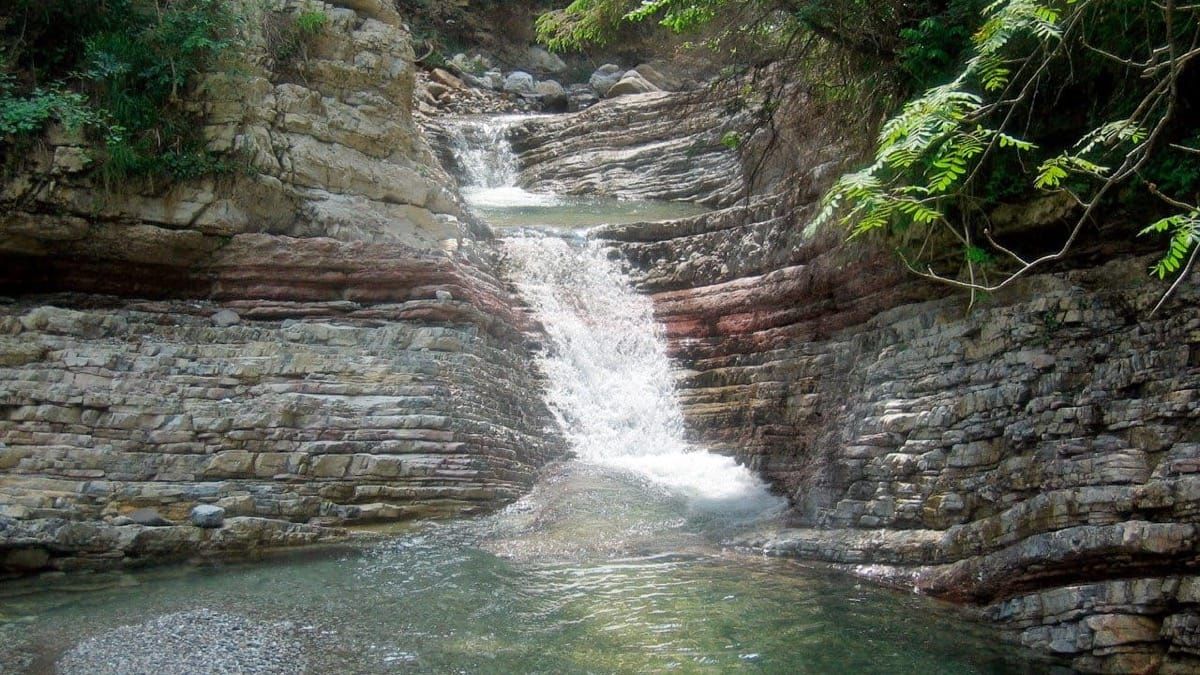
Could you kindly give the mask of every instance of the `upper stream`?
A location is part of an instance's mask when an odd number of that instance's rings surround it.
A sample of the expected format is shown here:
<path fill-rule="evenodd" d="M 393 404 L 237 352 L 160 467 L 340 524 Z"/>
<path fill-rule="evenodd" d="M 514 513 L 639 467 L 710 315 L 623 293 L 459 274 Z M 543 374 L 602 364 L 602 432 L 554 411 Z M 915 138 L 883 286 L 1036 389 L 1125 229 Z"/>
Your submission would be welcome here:
<path fill-rule="evenodd" d="M 648 299 L 638 294 L 604 248 L 572 228 L 584 221 L 546 223 L 548 210 L 529 215 L 530 203 L 560 199 L 521 191 L 511 157 L 492 157 L 504 134 L 496 133 L 493 146 L 470 162 L 488 163 L 467 193 L 486 218 L 523 228 L 506 231 L 502 242 L 512 282 L 548 333 L 548 344 L 539 362 L 548 386 L 547 399 L 577 457 L 550 469 L 529 495 L 499 512 L 479 519 L 416 525 L 367 548 L 300 552 L 268 563 L 181 567 L 0 586 L 0 672 L 6 662 L 34 672 L 50 672 L 58 656 L 88 637 L 168 613 L 204 609 L 244 616 L 290 637 L 270 645 L 251 637 L 232 639 L 227 650 L 272 649 L 282 652 L 283 672 L 349 673 L 392 672 L 628 672 L 752 670 L 781 673 L 997 673 L 1045 671 L 986 627 L 933 600 L 875 587 L 800 564 L 725 550 L 719 543 L 734 532 L 775 522 L 786 504 L 749 471 L 725 458 L 688 446 L 673 388 L 674 375 Z M 594 221 L 636 218 L 647 205 L 620 205 L 614 200 L 595 209 Z M 128 650 L 171 648 L 153 629 L 137 629 L 128 638 Z M 517 194 L 507 218 L 492 217 L 503 209 L 480 195 Z M 696 207 L 653 205 L 652 209 L 689 211 Z M 466 141 L 459 158 L 478 149 Z"/>

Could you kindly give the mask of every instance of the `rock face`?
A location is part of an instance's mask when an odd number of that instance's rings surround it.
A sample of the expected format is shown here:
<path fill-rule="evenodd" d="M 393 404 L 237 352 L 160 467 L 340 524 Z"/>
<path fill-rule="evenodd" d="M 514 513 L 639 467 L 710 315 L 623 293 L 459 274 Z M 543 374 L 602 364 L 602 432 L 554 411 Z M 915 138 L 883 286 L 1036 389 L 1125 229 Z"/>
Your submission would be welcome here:
<path fill-rule="evenodd" d="M 114 518 L 137 508 L 153 507 L 170 523 L 183 523 L 195 504 L 216 504 L 229 514 L 313 525 L 334 525 L 476 511 L 513 498 L 532 483 L 539 466 L 562 453 L 562 443 L 544 432 L 554 425 L 539 396 L 540 384 L 528 366 L 524 319 L 511 305 L 507 292 L 475 266 L 434 253 L 421 255 L 399 246 L 341 244 L 328 239 L 288 240 L 262 235 L 242 235 L 228 245 L 217 260 L 186 270 L 191 298 L 216 298 L 243 318 L 236 325 L 214 326 L 212 300 L 143 301 L 70 295 L 0 305 L 0 516 L 21 521 L 8 527 L 27 532 L 25 523 L 88 522 Z M 143 562 L 161 551 L 122 548 L 119 557 L 94 557 L 105 548 L 52 527 L 13 539 L 0 535 L 0 547 L 41 547 L 55 554 L 49 565 L 62 569 Z M 202 551 L 209 542 L 189 539 L 163 555 Z"/>
<path fill-rule="evenodd" d="M 965 299 L 905 275 L 886 252 L 845 248 L 838 233 L 804 235 L 813 201 L 833 174 L 819 142 L 795 149 L 809 169 L 788 182 L 789 194 L 676 222 L 608 227 L 598 232 L 628 259 L 642 289 L 653 297 L 681 376 L 680 399 L 695 442 L 753 466 L 792 501 L 792 529 L 754 534 L 735 543 L 777 554 L 822 561 L 862 576 L 975 606 L 1024 645 L 1068 658 L 1079 670 L 1094 672 L 1194 672 L 1200 665 L 1196 627 L 1200 625 L 1200 444 L 1200 317 L 1194 312 L 1200 288 L 1186 283 L 1168 309 L 1151 319 L 1147 314 L 1164 287 L 1144 282 L 1147 260 L 1128 257 L 1096 269 L 1080 261 L 1074 271 L 1036 276 L 968 311 Z"/>
<path fill-rule="evenodd" d="M 533 118 L 513 128 L 512 141 L 520 166 L 520 184 L 531 190 L 571 194 L 604 195 L 632 199 L 689 200 L 713 206 L 729 205 L 743 195 L 744 178 L 738 153 L 721 144 L 722 134 L 741 125 L 741 116 L 728 117 L 701 93 L 655 93 L 609 100 L 574 115 Z"/>
<path fill-rule="evenodd" d="M 104 241 L 86 228 L 102 223 L 112 227 L 111 236 L 119 242 L 151 235 L 128 228 L 158 228 L 152 235 L 166 241 L 150 246 L 158 250 L 192 240 L 253 232 L 395 242 L 426 248 L 460 237 L 467 231 L 451 180 L 439 168 L 410 114 L 414 74 L 410 39 L 391 3 L 282 0 L 248 6 L 240 62 L 221 72 L 203 77 L 195 94 L 208 112 L 204 132 L 212 151 L 227 154 L 240 168 L 220 177 L 182 182 L 165 192 L 130 183 L 110 193 L 62 158 L 81 151 L 79 139 L 57 131 L 29 160 L 23 174 L 5 183 L 0 193 L 0 250 L 22 249 L 33 254 L 50 250 L 30 236 L 48 226 L 44 214 L 53 214 L 59 241 L 100 248 Z M 325 27 L 306 45 L 305 57 L 276 60 L 272 29 L 302 11 L 322 11 L 329 17 Z"/>
<path fill-rule="evenodd" d="M 252 172 L 176 185 L 167 193 L 105 192 L 84 173 L 44 178 L 39 157 L 0 196 L 0 576 L 40 571 L 108 568 L 202 555 L 226 555 L 347 538 L 344 525 L 479 511 L 504 503 L 530 485 L 541 466 L 566 450 L 543 403 L 531 352 L 537 333 L 494 274 L 488 229 L 463 217 L 452 187 L 411 117 L 414 70 L 408 36 L 390 2 L 314 3 L 285 1 L 246 22 L 252 29 L 314 7 L 330 16 L 327 26 L 297 63 L 274 63 L 266 29 L 247 38 L 263 48 L 230 74 L 205 77 L 197 94 L 210 110 L 208 130 L 214 149 L 246 153 Z M 195 508 L 225 510 L 221 527 L 193 526 Z M 48 157 L 74 146 L 52 134 Z"/>
<path fill-rule="evenodd" d="M 1040 276 L 968 313 L 963 298 L 946 296 L 902 276 L 885 256 L 850 263 L 840 245 L 820 238 L 797 241 L 798 224 L 764 206 L 704 216 L 668 226 L 627 226 L 607 233 L 643 272 L 642 285 L 653 297 L 676 360 L 688 373 L 680 382 L 683 409 L 697 441 L 756 468 L 793 501 L 795 529 L 751 536 L 738 543 L 778 554 L 830 562 L 860 575 L 981 607 L 987 616 L 1008 626 L 1021 644 L 1073 658 L 1074 666 L 1087 671 L 1139 671 L 1165 662 L 1182 671 L 1200 665 L 1193 627 L 1200 621 L 1200 599 L 1189 590 L 1199 581 L 1200 447 L 1200 362 L 1196 357 L 1200 317 L 1188 310 L 1200 297 L 1196 286 L 1187 284 L 1173 311 L 1150 320 L 1146 316 L 1162 288 L 1142 283 L 1146 260 L 1123 260 L 1100 269 Z"/>

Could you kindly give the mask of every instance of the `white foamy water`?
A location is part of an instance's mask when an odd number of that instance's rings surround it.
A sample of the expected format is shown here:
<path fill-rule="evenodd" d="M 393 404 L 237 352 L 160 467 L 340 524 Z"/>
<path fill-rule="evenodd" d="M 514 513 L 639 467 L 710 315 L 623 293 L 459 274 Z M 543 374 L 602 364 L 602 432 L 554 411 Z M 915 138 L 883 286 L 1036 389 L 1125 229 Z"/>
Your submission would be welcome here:
<path fill-rule="evenodd" d="M 683 440 L 683 420 L 673 387 L 674 377 L 661 332 L 653 316 L 651 300 L 633 290 L 628 279 L 597 243 L 578 238 L 568 239 L 544 233 L 532 232 L 504 240 L 515 282 L 551 339 L 552 347 L 541 363 L 549 381 L 547 398 L 579 457 L 586 461 L 636 472 L 688 496 L 696 506 L 728 515 L 752 515 L 782 507 L 782 500 L 770 494 L 760 479 L 732 459 L 694 449 Z"/>
<path fill-rule="evenodd" d="M 527 117 L 520 115 L 464 118 L 453 122 L 448 128 L 452 150 L 462 172 L 462 195 L 470 206 L 486 209 L 553 206 L 559 203 L 557 195 L 531 192 L 517 186 L 519 165 L 508 137 L 512 123 Z"/>

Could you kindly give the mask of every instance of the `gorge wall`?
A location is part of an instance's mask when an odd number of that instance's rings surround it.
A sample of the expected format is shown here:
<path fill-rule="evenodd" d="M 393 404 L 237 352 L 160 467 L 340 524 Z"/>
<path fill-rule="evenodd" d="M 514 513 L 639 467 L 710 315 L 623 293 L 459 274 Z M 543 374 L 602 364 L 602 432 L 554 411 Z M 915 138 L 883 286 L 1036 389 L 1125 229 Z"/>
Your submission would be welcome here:
<path fill-rule="evenodd" d="M 652 296 L 678 367 L 681 402 L 695 442 L 754 467 L 793 502 L 790 528 L 743 537 L 735 545 L 832 564 L 855 574 L 977 607 L 1026 646 L 1068 658 L 1074 667 L 1087 672 L 1194 672 L 1200 662 L 1200 361 L 1200 319 L 1193 309 L 1200 292 L 1187 282 L 1162 313 L 1149 315 L 1164 287 L 1146 278 L 1147 259 L 1119 255 L 1119 238 L 1102 236 L 1070 268 L 1036 276 L 969 309 L 966 299 L 907 276 L 887 253 L 843 244 L 838 233 L 804 233 L 815 201 L 836 167 L 839 145 L 816 128 L 791 145 L 799 171 L 775 194 L 680 222 L 606 227 L 597 232 L 625 256 L 642 290 Z"/>
<path fill-rule="evenodd" d="M 477 511 L 508 501 L 532 483 L 539 467 L 566 450 L 540 397 L 539 374 L 529 366 L 537 335 L 498 276 L 487 229 L 469 219 L 411 115 L 414 72 L 409 35 L 390 2 L 367 0 L 321 3 L 278 0 L 251 14 L 238 67 L 204 77 L 195 96 L 207 112 L 209 147 L 247 165 L 244 171 L 172 185 L 166 192 L 136 185 L 98 186 L 91 175 L 82 140 L 55 130 L 0 195 L 0 496 L 0 575 L 138 564 L 201 554 L 229 554 L 347 537 L 344 525 Z M 281 62 L 271 54 L 269 26 L 303 11 L 324 11 L 329 21 L 299 60 Z M 190 510 L 201 503 L 225 509 L 224 527 L 204 530 L 187 522 Z"/>

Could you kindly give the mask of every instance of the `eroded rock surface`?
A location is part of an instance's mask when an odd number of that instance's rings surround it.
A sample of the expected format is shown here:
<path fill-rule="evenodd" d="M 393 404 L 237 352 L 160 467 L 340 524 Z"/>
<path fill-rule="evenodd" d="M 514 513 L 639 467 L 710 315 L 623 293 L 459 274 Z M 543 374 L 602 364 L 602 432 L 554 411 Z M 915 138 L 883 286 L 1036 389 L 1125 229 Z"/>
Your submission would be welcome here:
<path fill-rule="evenodd" d="M 479 511 L 509 501 L 531 484 L 540 466 L 565 452 L 531 364 L 537 334 L 495 274 L 488 230 L 464 217 L 453 188 L 411 116 L 414 71 L 408 34 L 390 1 L 306 2 L 280 0 L 248 9 L 245 62 L 226 74 L 205 76 L 195 96 L 207 110 L 212 149 L 249 162 L 247 172 L 178 184 L 166 192 L 105 189 L 71 160 L 77 141 L 52 133 L 46 150 L 0 196 L 0 576 L 54 570 L 111 568 L 202 555 L 228 555 L 346 539 L 346 525 Z M 280 63 L 272 53 L 269 26 L 302 11 L 324 11 L 330 20 L 299 58 Z M 219 507 L 226 517 L 194 523 L 189 516 L 198 504 Z"/>
<path fill-rule="evenodd" d="M 727 132 L 738 129 L 744 120 L 739 116 L 730 116 L 715 105 L 709 92 L 659 93 L 620 96 L 569 116 L 534 117 L 513 127 L 512 142 L 520 163 L 520 186 L 534 191 L 581 195 L 598 195 L 632 199 L 683 200 L 724 207 L 742 197 L 745 182 L 739 153 L 721 142 Z"/>
<path fill-rule="evenodd" d="M 834 238 L 802 235 L 803 210 L 790 215 L 764 200 L 755 207 L 732 209 L 671 224 L 612 227 L 605 232 L 636 267 L 684 374 L 680 381 L 682 405 L 696 441 L 755 467 L 793 501 L 793 529 L 750 536 L 739 542 L 768 552 L 830 562 L 860 575 L 981 607 L 1025 645 L 1074 658 L 1075 667 L 1090 671 L 1188 671 L 1200 665 L 1195 637 L 1200 605 L 1192 591 L 1200 566 L 1200 447 L 1195 442 L 1200 426 L 1200 318 L 1190 309 L 1200 297 L 1195 284 L 1185 284 L 1171 311 L 1147 317 L 1162 288 L 1144 281 L 1145 259 L 1123 259 L 1101 268 L 1037 277 L 968 311 L 964 299 L 906 278 L 885 254 L 853 260 Z"/>
<path fill-rule="evenodd" d="M 39 254 L 58 250 L 45 244 L 47 220 L 56 220 L 54 240 L 95 250 L 132 241 L 160 251 L 167 246 L 196 246 L 198 241 L 250 232 L 404 243 L 420 248 L 436 248 L 440 242 L 457 239 L 470 231 L 453 190 L 453 180 L 442 172 L 410 115 L 414 75 L 412 46 L 400 17 L 389 2 L 311 2 L 307 0 L 276 0 L 247 7 L 239 63 L 203 77 L 193 95 L 206 113 L 208 148 L 227 157 L 238 168 L 219 177 L 179 182 L 166 191 L 138 184 L 102 185 L 72 158 L 85 152 L 80 138 L 61 132 L 52 133 L 15 180 L 7 181 L 0 195 L 0 250 Z M 282 58 L 272 43 L 272 31 L 301 11 L 322 11 L 329 20 L 306 45 L 302 56 Z"/>

